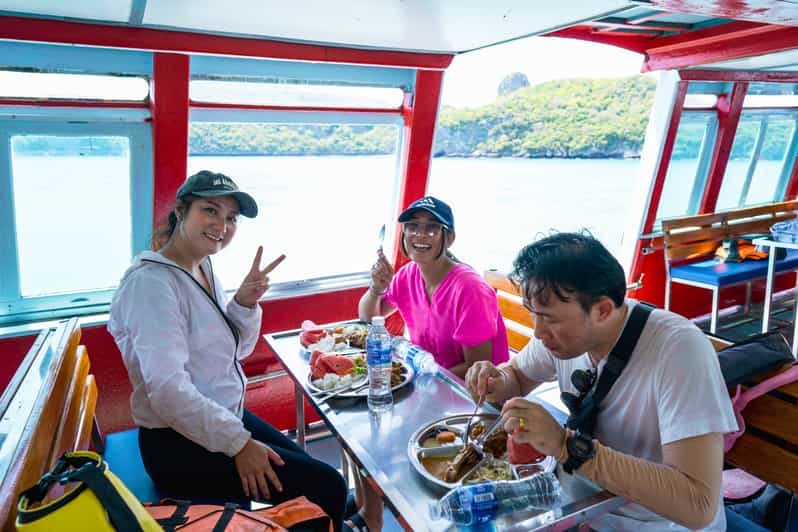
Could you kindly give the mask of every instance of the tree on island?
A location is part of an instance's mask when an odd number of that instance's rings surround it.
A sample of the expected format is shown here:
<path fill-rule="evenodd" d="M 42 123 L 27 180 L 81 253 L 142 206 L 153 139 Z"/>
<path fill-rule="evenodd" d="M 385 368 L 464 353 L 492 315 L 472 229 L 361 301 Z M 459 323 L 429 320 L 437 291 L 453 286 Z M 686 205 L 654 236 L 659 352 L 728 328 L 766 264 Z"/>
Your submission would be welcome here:
<path fill-rule="evenodd" d="M 501 97 L 523 88 L 531 86 L 526 74 L 519 72 L 514 72 L 504 77 L 500 83 L 498 89 L 498 96 Z"/>

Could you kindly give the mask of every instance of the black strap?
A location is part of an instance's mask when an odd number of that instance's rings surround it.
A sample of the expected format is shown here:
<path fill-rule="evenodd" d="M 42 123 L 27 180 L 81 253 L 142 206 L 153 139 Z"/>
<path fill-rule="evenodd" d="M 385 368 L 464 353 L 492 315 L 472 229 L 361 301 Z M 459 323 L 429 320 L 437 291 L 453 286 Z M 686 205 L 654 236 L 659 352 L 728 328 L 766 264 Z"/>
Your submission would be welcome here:
<path fill-rule="evenodd" d="M 104 473 L 105 465 L 102 463 L 98 464 L 92 461 L 85 464 L 78 469 L 70 471 L 62 476 L 62 482 L 80 480 L 90 488 L 107 512 L 112 525 L 118 532 L 141 532 L 142 528 L 133 512 Z"/>
<path fill-rule="evenodd" d="M 188 520 L 188 519 L 185 515 L 191 504 L 190 501 L 166 499 L 159 503 L 164 505 L 175 504 L 175 509 L 171 516 L 165 518 L 157 519 L 158 524 L 163 528 L 165 532 L 173 532 L 177 526 L 185 524 Z"/>
<path fill-rule="evenodd" d="M 41 502 L 46 496 L 51 485 L 58 481 L 62 474 L 67 471 L 70 465 L 70 461 L 66 455 L 62 455 L 57 461 L 52 470 L 44 474 L 36 484 L 27 490 L 23 491 L 19 496 L 19 500 L 27 498 L 29 505 L 35 504 Z"/>
<path fill-rule="evenodd" d="M 230 522 L 235 514 L 236 510 L 240 507 L 234 503 L 225 503 L 223 511 L 219 519 L 213 528 L 212 532 L 224 532 L 227 526 Z"/>
<path fill-rule="evenodd" d="M 621 335 L 618 341 L 609 354 L 601 375 L 595 387 L 582 401 L 578 409 L 570 415 L 566 424 L 571 430 L 578 430 L 584 434 L 593 435 L 599 406 L 623 371 L 627 364 L 650 314 L 655 308 L 647 303 L 639 302 L 633 308 Z"/>

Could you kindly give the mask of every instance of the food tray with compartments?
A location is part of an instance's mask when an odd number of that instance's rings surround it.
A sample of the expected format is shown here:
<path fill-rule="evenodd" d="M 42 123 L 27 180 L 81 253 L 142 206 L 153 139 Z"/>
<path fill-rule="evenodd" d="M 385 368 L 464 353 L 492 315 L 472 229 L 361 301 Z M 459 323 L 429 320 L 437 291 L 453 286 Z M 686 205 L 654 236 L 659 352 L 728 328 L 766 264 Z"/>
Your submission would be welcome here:
<path fill-rule="evenodd" d="M 444 489 L 451 489 L 464 484 L 503 479 L 509 480 L 522 478 L 546 471 L 554 471 L 557 461 L 552 457 L 545 457 L 537 463 L 513 465 L 509 463 L 505 443 L 503 452 L 498 458 L 488 452 L 474 463 L 461 469 L 455 480 L 447 481 L 443 473 L 457 454 L 463 449 L 465 432 L 471 413 L 448 416 L 431 422 L 419 428 L 411 437 L 407 448 L 408 458 L 412 468 L 433 487 Z M 471 427 L 480 422 L 486 427 L 499 416 L 496 413 L 478 413 Z M 444 432 L 451 433 L 446 435 L 443 442 L 439 441 L 439 435 Z M 500 437 L 499 437 L 494 448 L 501 451 Z M 445 441 L 451 439 L 451 434 L 455 435 L 453 441 Z M 498 429 L 495 434 L 504 433 Z M 505 478 L 499 477 L 500 472 Z M 486 444 L 486 450 L 491 447 Z"/>

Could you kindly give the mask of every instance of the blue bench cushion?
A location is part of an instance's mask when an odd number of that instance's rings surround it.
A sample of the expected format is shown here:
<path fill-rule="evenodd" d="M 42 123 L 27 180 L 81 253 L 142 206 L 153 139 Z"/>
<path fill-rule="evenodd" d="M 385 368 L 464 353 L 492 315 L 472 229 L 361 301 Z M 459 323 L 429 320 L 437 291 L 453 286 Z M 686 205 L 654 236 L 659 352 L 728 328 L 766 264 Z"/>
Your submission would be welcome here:
<path fill-rule="evenodd" d="M 223 506 L 227 502 L 237 503 L 242 509 L 250 510 L 251 506 L 251 500 L 231 498 L 225 500 L 191 497 L 181 494 L 169 493 L 162 490 L 158 490 L 146 471 L 142 460 L 138 443 L 138 428 L 106 435 L 104 458 L 110 469 L 128 488 L 137 498 L 140 502 L 156 504 L 163 499 L 184 500 L 189 500 L 194 504 L 210 504 Z"/>
<path fill-rule="evenodd" d="M 748 260 L 737 263 L 723 263 L 716 259 L 711 259 L 671 268 L 671 280 L 676 281 L 691 281 L 713 286 L 726 286 L 767 276 L 768 260 Z M 776 261 L 776 272 L 789 271 L 798 269 L 798 250 L 787 250 L 787 256 L 783 259 Z"/>
<path fill-rule="evenodd" d="M 110 469 L 142 503 L 156 503 L 161 499 L 152 480 L 147 473 L 143 464 L 138 444 L 138 428 L 106 435 L 104 458 Z"/>

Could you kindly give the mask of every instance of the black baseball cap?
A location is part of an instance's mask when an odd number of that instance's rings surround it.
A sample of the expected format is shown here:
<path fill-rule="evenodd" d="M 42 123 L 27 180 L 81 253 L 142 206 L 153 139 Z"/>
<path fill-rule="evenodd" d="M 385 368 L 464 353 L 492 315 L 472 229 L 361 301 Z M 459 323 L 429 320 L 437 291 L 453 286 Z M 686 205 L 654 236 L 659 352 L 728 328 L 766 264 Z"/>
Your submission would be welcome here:
<path fill-rule="evenodd" d="M 430 213 L 441 223 L 446 226 L 449 230 L 454 231 L 454 220 L 451 208 L 444 202 L 431 196 L 427 196 L 413 202 L 405 211 L 400 214 L 397 222 L 404 222 L 409 221 L 416 212 L 423 211 Z"/>
<path fill-rule="evenodd" d="M 201 197 L 232 196 L 236 199 L 239 205 L 239 211 L 241 215 L 250 218 L 256 217 L 258 213 L 258 209 L 256 201 L 248 194 L 239 190 L 238 187 L 233 180 L 224 174 L 203 170 L 189 177 L 178 190 L 176 197 L 179 199 L 187 195 L 192 195 Z"/>

